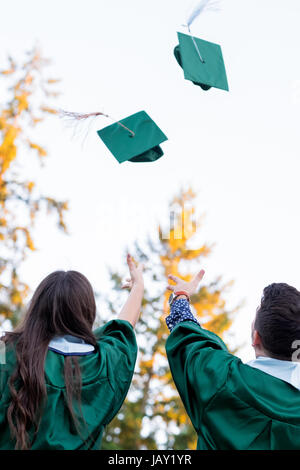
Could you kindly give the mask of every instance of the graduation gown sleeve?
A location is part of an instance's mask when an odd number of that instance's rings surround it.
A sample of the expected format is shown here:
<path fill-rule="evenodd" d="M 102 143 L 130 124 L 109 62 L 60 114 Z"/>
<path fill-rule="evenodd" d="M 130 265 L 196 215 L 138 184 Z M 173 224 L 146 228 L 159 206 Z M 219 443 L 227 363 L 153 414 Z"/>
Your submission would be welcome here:
<path fill-rule="evenodd" d="M 137 346 L 135 334 L 132 326 L 128 321 L 122 320 L 112 320 L 100 328 L 94 331 L 99 346 L 100 354 L 106 361 L 107 376 L 114 394 L 114 405 L 111 411 L 105 420 L 104 424 L 108 424 L 118 412 L 122 405 L 125 399 L 132 380 L 137 354 Z"/>
<path fill-rule="evenodd" d="M 183 321 L 175 326 L 167 340 L 166 347 L 167 356 L 174 381 L 189 416 L 196 431 L 199 432 L 200 425 L 204 409 L 215 395 L 226 383 L 228 373 L 231 362 L 236 358 L 229 353 L 223 341 L 215 334 L 202 328 L 196 323 L 189 321 Z"/>

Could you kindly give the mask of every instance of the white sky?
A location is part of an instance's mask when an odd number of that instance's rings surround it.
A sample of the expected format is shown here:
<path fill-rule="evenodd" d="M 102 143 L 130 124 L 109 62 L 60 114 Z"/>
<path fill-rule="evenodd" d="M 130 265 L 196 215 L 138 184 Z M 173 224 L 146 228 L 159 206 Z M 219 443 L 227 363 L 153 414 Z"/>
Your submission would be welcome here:
<path fill-rule="evenodd" d="M 119 120 L 144 108 L 170 139 L 162 145 L 165 155 L 153 164 L 118 164 L 94 131 L 110 123 L 100 119 L 82 147 L 82 139 L 75 139 L 57 118 L 52 118 L 39 132 L 39 141 L 46 144 L 50 157 L 44 169 L 29 168 L 46 194 L 70 201 L 70 211 L 67 219 L 71 235 L 67 237 L 57 234 L 50 220 L 42 219 L 36 232 L 39 250 L 28 258 L 23 272 L 33 289 L 45 275 L 56 268 L 81 270 L 99 291 L 107 290 L 107 265 L 116 268 L 122 265 L 124 248 L 143 238 L 165 217 L 169 200 L 182 186 L 190 184 L 198 194 L 197 211 L 207 213 L 200 239 L 216 243 L 213 255 L 204 263 L 208 280 L 222 273 L 225 280 L 236 280 L 229 299 L 233 303 L 245 298 L 245 305 L 233 327 L 237 343 L 248 343 L 238 354 L 245 360 L 253 358 L 250 343 L 250 326 L 264 286 L 272 282 L 286 282 L 299 288 L 300 234 L 299 211 L 299 137 L 300 95 L 299 25 L 300 5 L 299 0 L 223 0 L 221 11 L 205 14 L 194 23 L 194 35 L 221 44 L 229 81 L 230 93 L 213 89 L 206 92 L 186 81 L 173 56 L 173 49 L 177 42 L 176 32 L 185 20 L 189 2 L 182 0 L 78 0 L 66 1 L 11 0 L 2 4 L 0 36 L 0 64 L 4 65 L 8 54 L 18 55 L 38 41 L 45 56 L 53 59 L 52 75 L 62 78 L 57 106 L 74 111 L 105 111 Z"/>

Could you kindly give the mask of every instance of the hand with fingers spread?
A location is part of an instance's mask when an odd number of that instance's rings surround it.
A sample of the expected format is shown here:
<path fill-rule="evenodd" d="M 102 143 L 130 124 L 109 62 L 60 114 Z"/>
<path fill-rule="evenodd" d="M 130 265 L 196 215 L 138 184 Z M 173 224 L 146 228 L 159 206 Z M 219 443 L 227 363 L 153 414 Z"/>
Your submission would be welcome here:
<path fill-rule="evenodd" d="M 137 266 L 130 254 L 128 254 L 127 257 L 127 263 L 129 268 L 130 276 L 132 277 L 126 279 L 121 288 L 123 289 L 127 289 L 131 290 L 134 285 L 138 285 L 142 287 L 144 286 L 143 275 L 143 264 L 138 264 Z"/>
<path fill-rule="evenodd" d="M 118 317 L 119 319 L 128 321 L 134 328 L 140 315 L 142 301 L 144 293 L 143 268 L 143 265 L 141 264 L 136 265 L 132 257 L 128 253 L 127 258 L 127 262 L 130 274 L 130 278 L 127 278 L 125 283 L 122 285 L 122 289 L 130 289 L 130 294 Z"/>
<path fill-rule="evenodd" d="M 188 282 L 176 276 L 170 275 L 167 277 L 171 280 L 174 281 L 176 285 L 170 285 L 170 283 L 167 287 L 168 290 L 173 291 L 176 295 L 176 292 L 185 292 L 188 296 L 189 297 L 194 294 L 198 292 L 198 286 L 203 277 L 205 273 L 203 269 L 197 273 L 192 280 Z"/>

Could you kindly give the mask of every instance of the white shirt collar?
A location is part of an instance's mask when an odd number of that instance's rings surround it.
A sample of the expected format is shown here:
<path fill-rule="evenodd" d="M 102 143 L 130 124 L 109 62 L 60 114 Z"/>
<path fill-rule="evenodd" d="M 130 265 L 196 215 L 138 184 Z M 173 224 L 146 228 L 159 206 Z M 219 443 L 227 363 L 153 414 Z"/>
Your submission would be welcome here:
<path fill-rule="evenodd" d="M 300 362 L 297 362 L 280 360 L 268 357 L 259 356 L 254 360 L 247 362 L 246 364 L 252 367 L 259 369 L 268 374 L 278 378 L 290 384 L 299 390 L 300 390 Z"/>
<path fill-rule="evenodd" d="M 48 348 L 51 350 L 64 355 L 84 355 L 92 353 L 95 349 L 93 345 L 85 343 L 83 339 L 70 335 L 64 335 L 62 336 L 55 336 L 50 342 Z"/>

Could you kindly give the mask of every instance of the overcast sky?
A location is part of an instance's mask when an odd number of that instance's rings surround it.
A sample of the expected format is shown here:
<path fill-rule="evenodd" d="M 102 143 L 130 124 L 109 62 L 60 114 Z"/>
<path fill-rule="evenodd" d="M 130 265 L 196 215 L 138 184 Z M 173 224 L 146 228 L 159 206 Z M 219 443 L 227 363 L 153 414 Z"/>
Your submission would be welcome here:
<path fill-rule="evenodd" d="M 44 169 L 30 168 L 27 172 L 37 178 L 44 193 L 71 201 L 67 219 L 71 236 L 58 235 L 48 217 L 41 220 L 36 232 L 39 250 L 30 256 L 22 271 L 33 289 L 46 274 L 56 269 L 76 269 L 83 272 L 98 291 L 108 289 L 107 266 L 117 268 L 123 264 L 124 249 L 151 232 L 154 236 L 157 223 L 165 221 L 168 202 L 182 186 L 191 185 L 197 194 L 197 212 L 207 214 L 198 237 L 200 241 L 215 242 L 214 253 L 204 262 L 207 281 L 222 273 L 225 280 L 235 279 L 229 300 L 233 304 L 244 298 L 245 304 L 233 326 L 237 343 L 248 343 L 238 353 L 243 360 L 252 359 L 250 326 L 264 286 L 272 282 L 287 282 L 300 289 L 299 269 L 300 255 L 299 195 L 300 147 L 299 139 L 300 95 L 299 24 L 300 2 L 296 0 L 224 0 L 220 11 L 203 14 L 193 25 L 193 35 L 221 44 L 227 72 L 230 92 L 213 89 L 205 92 L 184 79 L 172 53 L 190 4 L 187 0 L 78 0 L 66 1 L 11 0 L 2 5 L 0 64 L 4 66 L 7 55 L 19 56 L 38 41 L 44 55 L 53 60 L 51 74 L 62 79 L 57 106 L 65 109 L 86 112 L 98 110 L 106 112 L 118 120 L 145 109 L 169 138 L 163 145 L 164 156 L 155 163 L 119 165 L 100 140 L 95 131 L 109 124 L 100 118 L 83 144 L 82 137 L 75 138 L 59 119 L 53 117 L 39 131 L 39 141 L 46 145 L 50 156 Z"/>

